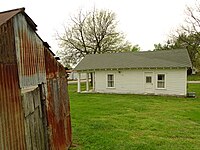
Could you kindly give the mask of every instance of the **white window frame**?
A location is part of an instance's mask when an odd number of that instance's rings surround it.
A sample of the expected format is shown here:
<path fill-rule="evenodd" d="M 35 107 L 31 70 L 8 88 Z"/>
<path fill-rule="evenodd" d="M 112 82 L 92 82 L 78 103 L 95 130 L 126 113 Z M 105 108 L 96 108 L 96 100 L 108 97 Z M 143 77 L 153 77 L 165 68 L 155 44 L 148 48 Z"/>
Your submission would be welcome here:
<path fill-rule="evenodd" d="M 166 74 L 164 73 L 158 73 L 156 76 L 156 88 L 159 89 L 166 89 Z M 158 81 L 159 83 L 158 76 L 160 75 L 164 75 L 164 88 L 160 87 L 158 87 Z"/>
<path fill-rule="evenodd" d="M 108 73 L 107 76 L 106 84 L 107 86 L 105 87 L 110 88 L 115 88 L 115 74 L 111 73 Z M 112 75 L 113 77 L 113 86 L 111 87 L 108 86 L 108 81 L 109 83 L 108 78 L 109 75 Z"/>

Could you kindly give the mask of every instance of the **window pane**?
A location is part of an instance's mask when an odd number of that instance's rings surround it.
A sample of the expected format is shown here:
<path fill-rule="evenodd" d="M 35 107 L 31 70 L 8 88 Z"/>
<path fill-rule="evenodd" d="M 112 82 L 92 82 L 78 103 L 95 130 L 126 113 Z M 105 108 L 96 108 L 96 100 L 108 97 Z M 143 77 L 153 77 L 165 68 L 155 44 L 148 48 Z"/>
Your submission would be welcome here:
<path fill-rule="evenodd" d="M 152 79 L 151 76 L 146 76 L 146 83 L 152 83 Z"/>
<path fill-rule="evenodd" d="M 114 82 L 111 82 L 111 87 L 114 87 Z"/>
<path fill-rule="evenodd" d="M 113 81 L 113 75 L 108 75 L 108 81 Z"/>
<path fill-rule="evenodd" d="M 114 87 L 114 75 L 113 74 L 109 74 L 108 76 L 107 74 L 107 87 Z"/>
<path fill-rule="evenodd" d="M 159 74 L 158 76 L 158 80 L 164 81 L 165 79 L 165 75 L 163 74 Z"/>
<path fill-rule="evenodd" d="M 158 79 L 157 82 L 157 88 L 165 88 L 165 74 L 158 74 L 157 79 Z"/>
<path fill-rule="evenodd" d="M 112 82 L 108 81 L 108 87 L 111 87 L 111 83 Z"/>
<path fill-rule="evenodd" d="M 166 88 L 164 86 L 164 82 L 160 82 L 158 81 L 157 87 L 160 88 Z"/>
<path fill-rule="evenodd" d="M 114 75 L 110 76 L 110 80 L 113 81 L 113 76 Z"/>
<path fill-rule="evenodd" d="M 110 81 L 111 75 L 108 75 L 108 81 Z"/>
<path fill-rule="evenodd" d="M 114 82 L 112 81 L 108 81 L 108 87 L 114 87 Z"/>

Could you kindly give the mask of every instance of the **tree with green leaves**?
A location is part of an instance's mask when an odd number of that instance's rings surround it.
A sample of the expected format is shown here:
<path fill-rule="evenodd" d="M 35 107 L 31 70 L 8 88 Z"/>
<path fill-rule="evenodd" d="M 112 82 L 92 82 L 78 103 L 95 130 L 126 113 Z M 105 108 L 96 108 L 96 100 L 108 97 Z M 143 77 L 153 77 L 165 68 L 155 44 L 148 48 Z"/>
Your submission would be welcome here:
<path fill-rule="evenodd" d="M 185 48 L 187 49 L 191 59 L 192 63 L 194 67 L 200 69 L 200 3 L 197 2 L 195 6 L 191 7 L 187 6 L 185 11 L 186 15 L 185 24 L 183 25 L 173 33 L 167 42 L 163 44 L 154 44 L 154 50 L 161 50 L 174 49 Z"/>
<path fill-rule="evenodd" d="M 99 10 L 94 9 L 94 10 L 83 14 L 81 10 L 76 17 L 71 17 L 71 24 L 65 25 L 65 30 L 63 34 L 57 34 L 57 39 L 59 42 L 61 49 L 58 53 L 61 58 L 62 62 L 66 65 L 74 65 L 78 63 L 82 58 L 89 54 L 112 53 L 130 51 L 134 51 L 139 50 L 139 45 L 133 46 L 128 42 L 124 40 L 125 38 L 121 32 L 117 31 L 117 27 L 116 14 L 111 11 L 107 10 Z"/>
<path fill-rule="evenodd" d="M 154 51 L 162 50 L 166 50 L 181 49 L 187 49 L 192 63 L 194 67 L 199 68 L 200 63 L 199 59 L 200 49 L 200 45 L 199 41 L 194 37 L 197 35 L 187 35 L 184 33 L 177 35 L 167 41 L 167 42 L 163 44 L 157 43 L 159 44 L 154 44 Z"/>

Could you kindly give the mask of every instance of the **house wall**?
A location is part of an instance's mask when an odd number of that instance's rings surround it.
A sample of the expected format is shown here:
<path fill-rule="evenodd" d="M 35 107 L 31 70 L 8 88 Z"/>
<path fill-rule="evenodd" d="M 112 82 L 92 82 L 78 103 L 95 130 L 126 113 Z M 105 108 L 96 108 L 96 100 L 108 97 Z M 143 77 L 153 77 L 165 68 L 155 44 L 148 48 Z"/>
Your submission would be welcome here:
<path fill-rule="evenodd" d="M 145 76 L 145 72 L 152 73 L 152 84 L 153 82 L 152 89 L 152 93 L 150 94 L 161 95 L 186 95 L 187 77 L 187 73 L 186 69 L 139 69 L 135 69 L 133 70 L 118 70 L 120 71 L 115 70 L 99 71 L 95 71 L 95 90 L 96 92 L 105 93 L 121 93 L 142 94 L 147 94 L 145 90 L 145 81 L 146 83 Z M 166 76 L 166 88 L 164 89 L 157 89 L 157 74 L 159 74 L 160 73 L 165 74 Z M 114 74 L 115 78 L 115 87 L 113 88 L 107 88 L 107 74 Z"/>

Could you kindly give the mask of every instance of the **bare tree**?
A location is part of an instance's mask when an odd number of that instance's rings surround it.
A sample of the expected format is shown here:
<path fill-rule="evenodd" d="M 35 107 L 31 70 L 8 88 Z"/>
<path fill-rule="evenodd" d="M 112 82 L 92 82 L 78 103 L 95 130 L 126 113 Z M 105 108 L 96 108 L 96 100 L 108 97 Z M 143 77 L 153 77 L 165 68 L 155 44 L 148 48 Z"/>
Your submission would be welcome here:
<path fill-rule="evenodd" d="M 185 21 L 186 23 L 187 24 L 182 26 L 182 30 L 188 34 L 196 35 L 194 36 L 199 39 L 200 39 L 200 3 L 196 2 L 195 6 L 191 7 L 192 6 L 187 6 L 186 9 L 185 13 L 187 17 L 186 17 Z"/>
<path fill-rule="evenodd" d="M 79 11 L 78 15 L 75 17 L 71 17 L 71 20 L 72 24 L 67 26 L 65 26 L 65 32 L 62 34 L 58 34 L 57 37 L 58 40 L 62 49 L 59 52 L 61 59 L 65 65 L 68 64 L 73 65 L 78 63 L 85 55 L 90 54 L 110 53 L 126 51 L 131 51 L 131 47 L 130 43 L 124 40 L 124 35 L 120 32 L 117 31 L 117 24 L 116 17 L 115 13 L 112 12 L 108 10 L 98 10 L 94 9 L 94 10 L 86 13 L 82 13 L 82 11 Z"/>
<path fill-rule="evenodd" d="M 200 69 L 200 3 L 196 2 L 196 3 L 193 7 L 191 6 L 187 6 L 185 12 L 186 16 L 185 20 L 185 24 L 180 26 L 180 28 L 170 35 L 170 39 L 163 45 L 158 44 L 156 45 L 155 43 L 155 50 L 170 49 L 185 48 L 187 49 L 191 59 L 193 66 Z"/>
<path fill-rule="evenodd" d="M 200 69 L 200 3 L 198 2 L 196 2 L 194 6 L 187 6 L 186 10 L 185 12 L 187 17 L 186 17 L 185 21 L 186 25 L 182 25 L 181 28 L 182 29 L 179 33 L 179 37 L 181 41 L 185 43 L 186 47 L 187 48 L 191 58 L 192 62 L 194 66 L 195 67 Z M 185 35 L 186 36 L 181 36 L 181 35 Z M 183 38 L 186 37 L 188 38 Z"/>

